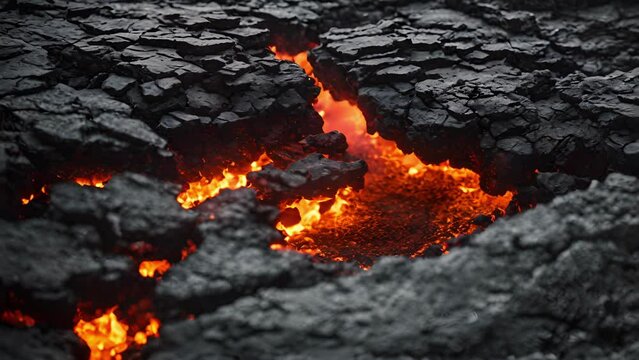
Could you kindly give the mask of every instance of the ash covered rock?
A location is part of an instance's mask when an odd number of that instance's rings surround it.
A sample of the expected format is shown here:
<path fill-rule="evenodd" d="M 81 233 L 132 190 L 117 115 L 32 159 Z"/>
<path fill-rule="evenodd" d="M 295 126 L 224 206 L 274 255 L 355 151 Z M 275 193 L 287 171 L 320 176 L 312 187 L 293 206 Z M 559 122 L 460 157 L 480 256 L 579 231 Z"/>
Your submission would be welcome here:
<path fill-rule="evenodd" d="M 118 296 L 125 296 L 135 290 L 135 269 L 132 261 L 127 257 L 119 255 L 110 255 L 103 252 L 100 236 L 93 227 L 80 225 L 70 226 L 40 218 L 17 223 L 12 223 L 0 220 L 0 255 L 3 260 L 0 265 L 0 303 L 4 309 L 19 309 L 35 319 L 37 324 L 41 322 L 57 326 L 70 327 L 79 301 L 88 301 L 96 305 L 110 306 L 118 301 Z"/>
<path fill-rule="evenodd" d="M 523 186 L 533 183 L 533 170 L 558 171 L 582 177 L 599 178 L 614 170 L 634 174 L 638 172 L 632 161 L 632 143 L 639 137 L 639 133 L 632 123 L 636 115 L 636 44 L 627 40 L 636 37 L 634 30 L 639 20 L 639 12 L 633 6 L 616 3 L 605 8 L 605 13 L 627 25 L 623 30 L 613 22 L 597 21 L 593 15 L 603 9 L 587 7 L 574 16 L 552 18 L 540 13 L 514 14 L 506 8 L 492 7 L 484 0 L 446 2 L 460 11 L 452 10 L 438 2 L 412 3 L 397 8 L 397 14 L 374 25 L 334 28 L 321 36 L 321 46 L 313 50 L 310 57 L 316 75 L 338 97 L 357 101 L 365 114 L 370 132 L 379 131 L 382 136 L 396 141 L 405 152 L 414 152 L 425 161 L 433 163 L 449 159 L 454 164 L 471 168 L 482 175 L 483 188 L 492 193 L 501 193 L 514 185 Z M 527 18 L 534 20 L 534 31 L 521 24 L 519 31 L 505 23 L 509 21 L 525 23 Z M 620 45 L 626 57 L 611 58 L 609 54 L 620 54 Z M 598 51 L 596 43 L 608 50 Z M 491 17 L 496 21 L 484 22 Z"/>
<path fill-rule="evenodd" d="M 639 230 L 639 180 L 614 173 L 606 181 L 585 191 L 568 194 L 519 216 L 499 221 L 472 239 L 468 247 L 452 250 L 450 254 L 439 258 L 414 260 L 392 258 L 384 259 L 368 272 L 303 289 L 267 289 L 191 321 L 165 324 L 158 349 L 150 359 L 170 359 L 179 355 L 196 358 L 214 353 L 219 356 L 270 359 L 290 358 L 461 359 L 482 359 L 507 358 L 518 359 L 593 358 L 636 353 L 635 296 L 631 289 L 636 286 L 639 269 L 636 252 L 639 247 L 633 234 Z"/>
<path fill-rule="evenodd" d="M 278 213 L 276 208 L 258 203 L 254 190 L 240 189 L 234 191 L 226 190 L 197 208 L 205 218 L 214 218 L 202 224 L 198 228 L 203 241 L 197 252 L 172 267 L 164 276 L 156 288 L 156 303 L 159 315 L 165 318 L 210 312 L 220 306 L 231 302 L 238 298 L 250 295 L 263 288 L 276 287 L 304 287 L 333 277 L 351 267 L 338 264 L 315 264 L 302 254 L 291 252 L 276 252 L 269 249 L 271 243 L 282 238 L 281 234 L 275 230 L 275 223 Z"/>
<path fill-rule="evenodd" d="M 272 166 L 268 166 L 257 172 L 249 173 L 247 177 L 253 187 L 255 187 L 262 196 L 275 201 L 279 201 L 295 199 L 300 197 L 311 198 L 322 195 L 327 196 L 334 196 L 337 190 L 350 186 L 360 190 L 364 184 L 364 176 L 367 170 L 367 164 L 362 160 L 347 162 L 328 159 L 318 153 L 313 153 L 293 163 L 285 170 L 281 170 Z"/>
<path fill-rule="evenodd" d="M 134 173 L 125 173 L 114 177 L 103 188 L 85 187 L 72 183 L 56 184 L 51 191 L 50 216 L 60 221 L 73 224 L 89 224 L 98 229 L 104 242 L 103 246 L 109 250 L 115 247 L 126 248 L 137 242 L 144 242 L 152 245 L 154 255 L 163 258 L 179 259 L 181 250 L 186 245 L 186 240 L 192 238 L 196 226 L 197 214 L 185 210 L 175 201 L 180 190 L 179 186 Z"/>
<path fill-rule="evenodd" d="M 48 359 L 71 360 L 89 357 L 89 349 L 70 331 L 49 331 L 36 328 L 22 329 L 11 328 L 0 324 L 0 358 L 16 360 Z"/>

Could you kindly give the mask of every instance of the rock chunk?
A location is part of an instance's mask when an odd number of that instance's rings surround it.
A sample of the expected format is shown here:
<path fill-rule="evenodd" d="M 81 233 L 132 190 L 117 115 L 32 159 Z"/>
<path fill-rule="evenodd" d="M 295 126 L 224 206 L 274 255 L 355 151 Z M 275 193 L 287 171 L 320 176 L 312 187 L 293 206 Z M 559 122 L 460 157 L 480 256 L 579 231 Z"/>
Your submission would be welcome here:
<path fill-rule="evenodd" d="M 197 252 L 172 267 L 161 280 L 156 290 L 156 304 L 159 309 L 159 315 L 166 319 L 189 314 L 197 314 L 211 311 L 240 297 L 254 293 L 260 289 L 272 287 L 298 287 L 307 286 L 334 277 L 337 272 L 346 270 L 343 265 L 335 264 L 322 265 L 313 263 L 304 255 L 292 252 L 276 252 L 269 249 L 270 243 L 281 238 L 281 234 L 274 227 L 278 212 L 276 208 L 260 204 L 256 198 L 255 191 L 248 189 L 241 189 L 236 191 L 225 190 L 218 196 L 202 204 L 198 209 L 206 218 L 212 217 L 214 220 L 203 223 L 199 228 L 203 241 Z"/>
<path fill-rule="evenodd" d="M 179 259 L 181 250 L 192 236 L 197 218 L 196 214 L 185 210 L 177 203 L 176 198 L 180 190 L 179 186 L 167 183 L 138 174 L 126 173 L 113 177 L 103 189 L 79 186 L 72 183 L 58 184 L 51 189 L 51 216 L 66 223 L 80 223 L 93 225 L 100 232 L 107 248 L 115 246 L 126 248 L 131 244 L 137 242 L 145 242 L 153 245 L 153 252 L 163 258 Z"/>
<path fill-rule="evenodd" d="M 292 200 L 299 197 L 312 198 L 322 195 L 327 196 L 333 196 L 339 189 L 351 186 L 357 189 L 363 188 L 364 176 L 367 170 L 367 164 L 362 160 L 350 162 L 345 162 L 328 159 L 317 152 L 291 164 L 286 170 L 281 170 L 269 165 L 257 172 L 248 173 L 247 178 L 260 194 L 274 201 Z"/>
<path fill-rule="evenodd" d="M 516 217 L 498 221 L 470 240 L 472 246 L 452 250 L 446 256 L 413 260 L 394 258 L 385 259 L 368 272 L 301 289 L 266 289 L 198 318 L 165 325 L 159 347 L 149 359 L 166 359 L 177 355 L 197 357 L 212 353 L 222 356 L 258 357 L 262 359 L 294 358 L 369 358 L 388 359 L 428 357 L 438 359 L 491 359 L 496 357 L 518 359 L 552 359 L 560 356 L 598 358 L 598 354 L 631 354 L 636 352 L 633 321 L 634 297 L 627 289 L 637 285 L 636 241 L 632 234 L 639 229 L 639 180 L 613 173 L 605 182 L 583 192 L 571 193 Z M 582 336 L 586 345 L 575 347 L 563 340 L 577 335 Z M 619 341 L 612 345 L 601 330 L 616 333 Z M 615 307 L 602 306 L 601 301 L 614 301 Z M 419 342 L 405 341 L 429 333 Z M 618 214 L 609 214 L 610 207 L 616 207 Z M 549 328 L 553 329 L 553 336 L 548 338 Z"/>
<path fill-rule="evenodd" d="M 89 301 L 96 305 L 111 306 L 116 303 L 118 294 L 126 294 L 133 290 L 135 271 L 133 263 L 130 258 L 119 255 L 110 255 L 101 251 L 101 240 L 98 232 L 92 226 L 76 225 L 70 226 L 44 219 L 35 219 L 17 223 L 12 223 L 0 220 L 0 255 L 4 260 L 0 266 L 0 291 L 3 308 L 17 308 L 35 319 L 36 323 L 42 322 L 56 326 L 71 327 L 78 300 Z"/>
<path fill-rule="evenodd" d="M 41 359 L 49 359 L 72 360 L 80 358 L 87 358 L 90 356 L 88 347 L 70 331 L 53 332 L 36 328 L 26 329 L 15 329 L 0 325 L 0 357 L 4 359 L 22 360 Z"/>

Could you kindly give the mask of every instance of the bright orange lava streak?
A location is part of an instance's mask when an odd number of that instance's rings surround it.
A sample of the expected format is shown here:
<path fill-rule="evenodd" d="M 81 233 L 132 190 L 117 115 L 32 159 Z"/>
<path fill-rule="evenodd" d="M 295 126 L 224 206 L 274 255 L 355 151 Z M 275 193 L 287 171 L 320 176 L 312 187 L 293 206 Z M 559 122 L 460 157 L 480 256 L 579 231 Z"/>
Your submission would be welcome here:
<path fill-rule="evenodd" d="M 428 195 L 430 203 L 443 204 L 450 202 L 450 208 L 433 208 L 431 216 L 442 227 L 433 232 L 440 242 L 473 230 L 474 226 L 469 225 L 471 218 L 459 221 L 460 213 L 467 217 L 505 208 L 512 198 L 511 192 L 501 196 L 490 196 L 480 190 L 479 175 L 468 169 L 452 168 L 447 161 L 439 165 L 428 165 L 421 162 L 415 154 L 404 154 L 394 142 L 383 139 L 377 133 L 372 135 L 367 133 L 365 117 L 357 105 L 346 101 L 336 101 L 314 74 L 306 52 L 290 55 L 271 47 L 277 58 L 281 60 L 293 61 L 303 68 L 322 90 L 313 106 L 324 120 L 324 132 L 338 130 L 346 136 L 349 144 L 349 152 L 366 160 L 369 165 L 369 172 L 366 176 L 366 187 L 359 193 L 338 194 L 339 210 L 331 209 L 323 214 L 319 213 L 319 204 L 327 199 L 300 200 L 289 206 L 299 209 L 302 220 L 298 224 L 286 226 L 278 223 L 278 228 L 287 235 L 287 240 L 294 248 L 305 247 L 307 253 L 323 253 L 310 237 L 333 235 L 339 239 L 350 231 L 365 237 L 375 237 L 367 231 L 388 226 L 392 222 L 379 219 L 379 215 L 393 216 L 394 210 L 385 209 L 383 203 L 393 204 L 398 208 L 410 206 L 401 202 L 407 199 L 413 200 L 420 195 Z M 419 255 L 432 243 L 428 243 L 417 249 L 397 250 L 399 254 Z M 376 256 L 394 254 L 371 244 L 369 252 Z M 418 213 L 420 208 L 411 208 L 402 214 Z M 342 259 L 338 254 L 324 254 L 334 259 Z M 280 249 L 281 245 L 276 244 L 271 248 Z M 413 226 L 420 221 L 413 221 Z M 428 188 L 432 186 L 431 195 Z"/>
<path fill-rule="evenodd" d="M 195 207 L 206 200 L 216 196 L 223 189 L 236 189 L 247 186 L 247 176 L 248 172 L 259 171 L 264 166 L 272 162 L 265 152 L 255 161 L 251 163 L 249 171 L 241 173 L 232 172 L 228 169 L 223 170 L 222 175 L 217 177 L 208 177 L 202 176 L 199 181 L 191 182 L 186 185 L 184 191 L 179 194 L 177 200 L 183 208 L 188 209 Z"/>

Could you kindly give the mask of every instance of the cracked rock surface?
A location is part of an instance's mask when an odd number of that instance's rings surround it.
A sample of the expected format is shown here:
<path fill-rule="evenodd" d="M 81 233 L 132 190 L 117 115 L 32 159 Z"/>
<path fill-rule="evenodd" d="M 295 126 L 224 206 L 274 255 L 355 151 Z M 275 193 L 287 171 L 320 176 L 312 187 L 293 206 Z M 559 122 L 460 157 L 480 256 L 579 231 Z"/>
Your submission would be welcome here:
<path fill-rule="evenodd" d="M 639 136 L 635 123 L 639 116 L 638 47 L 639 7 L 616 1 L 602 7 L 590 7 L 546 13 L 517 10 L 516 2 L 469 1 L 411 3 L 397 8 L 394 14 L 377 23 L 353 27 L 334 28 L 320 36 L 322 45 L 311 52 L 316 75 L 338 96 L 358 102 L 366 116 L 369 130 L 396 141 L 405 152 L 414 152 L 429 163 L 449 159 L 456 164 L 474 169 L 482 175 L 483 189 L 499 194 L 512 186 L 531 184 L 533 170 L 557 171 L 598 179 L 613 170 L 637 175 L 634 146 Z M 540 8 L 531 2 L 523 8 Z"/>
<path fill-rule="evenodd" d="M 198 179 L 201 172 L 216 172 L 233 162 L 251 162 L 266 149 L 301 140 L 307 135 L 321 133 L 322 120 L 309 104 L 319 91 L 301 69 L 293 64 L 276 60 L 266 48 L 270 41 L 270 32 L 263 22 L 235 16 L 219 4 L 192 5 L 159 1 L 105 4 L 98 1 L 12 1 L 5 6 L 0 21 L 0 142 L 3 157 L 0 163 L 0 180 L 8 185 L 0 194 L 8 200 L 0 208 L 4 217 L 18 212 L 19 198 L 38 191 L 42 185 L 96 172 L 112 173 L 126 171 L 142 172 L 173 181 L 183 178 Z"/>
<path fill-rule="evenodd" d="M 0 267 L 0 288 L 2 296 L 0 299 L 3 309 L 13 309 L 17 308 L 33 317 L 36 321 L 61 326 L 70 326 L 80 300 L 91 301 L 102 304 L 117 301 L 118 293 L 126 294 L 131 286 L 135 271 L 132 261 L 126 257 L 102 252 L 99 235 L 93 227 L 78 225 L 68 226 L 45 219 L 36 219 L 17 223 L 11 223 L 0 220 L 0 255 L 4 259 Z"/>
<path fill-rule="evenodd" d="M 521 215 L 499 221 L 471 240 L 470 246 L 452 250 L 450 254 L 439 258 L 409 261 L 390 257 L 376 265 L 368 272 L 302 289 L 266 289 L 194 320 L 167 325 L 163 330 L 159 348 L 150 358 L 156 360 L 184 356 L 193 359 L 215 354 L 220 358 L 305 359 L 351 358 L 356 359 L 489 359 L 495 358 L 532 359 L 575 359 L 622 358 L 637 351 L 636 300 L 637 244 L 633 236 L 639 229 L 639 180 L 614 173 L 603 183 L 597 184 L 585 191 L 571 193 Z"/>
<path fill-rule="evenodd" d="M 279 213 L 277 208 L 259 203 L 253 190 L 247 189 L 240 189 L 235 191 L 225 190 L 220 195 L 198 207 L 198 211 L 211 215 L 214 219 L 199 226 L 198 230 L 202 238 L 202 244 L 197 252 L 172 268 L 161 281 L 156 290 L 156 300 L 162 316 L 167 318 L 187 314 L 199 314 L 216 307 L 250 295 L 262 288 L 279 287 L 302 287 L 333 278 L 338 274 L 355 271 L 352 266 L 340 264 L 315 264 L 302 254 L 291 252 L 276 252 L 269 249 L 270 243 L 281 238 L 281 234 L 273 227 Z"/>
<path fill-rule="evenodd" d="M 185 245 L 186 240 L 192 236 L 196 223 L 197 217 L 195 213 L 184 211 L 175 200 L 179 190 L 178 186 L 134 173 L 125 173 L 112 178 L 104 189 L 80 186 L 70 183 L 56 185 L 52 188 L 50 209 L 51 217 L 67 223 L 76 223 L 80 222 L 92 225 L 100 232 L 106 247 L 125 247 L 136 242 L 143 241 L 152 245 L 156 253 L 172 258 L 178 257 L 181 250 Z"/>
<path fill-rule="evenodd" d="M 639 6 L 632 1 L 452 0 L 194 1 L 0 0 L 0 259 L 0 311 L 19 309 L 35 319 L 36 327 L 25 329 L 0 324 L 0 359 L 88 359 L 87 348 L 70 332 L 79 306 L 87 302 L 101 310 L 145 299 L 162 323 L 160 338 L 124 354 L 124 358 L 171 359 L 249 359 L 472 360 L 639 359 L 637 297 L 639 211 L 639 169 Z M 538 208 L 495 222 L 486 214 L 476 219 L 486 230 L 451 242 L 448 255 L 434 258 L 383 258 L 365 273 L 350 263 L 323 263 L 299 253 L 269 249 L 283 241 L 274 224 L 283 218 L 272 204 L 305 196 L 330 195 L 343 186 L 361 187 L 367 164 L 349 155 L 346 137 L 338 132 L 322 133 L 322 118 L 311 107 L 320 90 L 298 65 L 274 59 L 270 44 L 293 54 L 307 49 L 316 77 L 338 98 L 357 102 L 366 117 L 368 128 L 431 164 L 447 160 L 480 173 L 482 189 L 494 194 L 517 190 L 509 214 L 539 203 Z M 251 164 L 265 151 L 274 163 L 248 175 L 254 189 L 228 190 L 188 211 L 175 202 L 182 184 Z M 143 279 L 137 271 L 140 260 L 168 259 L 172 266 L 161 278 Z M 77 186 L 72 180 L 98 174 L 113 176 L 103 189 Z M 182 252 L 190 239 L 198 249 L 187 257 Z"/>
<path fill-rule="evenodd" d="M 88 348 L 84 345 L 69 331 L 59 332 L 43 331 L 37 328 L 27 329 L 16 329 L 0 325 L 0 356 L 4 359 L 26 360 L 37 359 L 50 359 L 71 360 L 81 358 L 88 358 L 89 354 Z"/>

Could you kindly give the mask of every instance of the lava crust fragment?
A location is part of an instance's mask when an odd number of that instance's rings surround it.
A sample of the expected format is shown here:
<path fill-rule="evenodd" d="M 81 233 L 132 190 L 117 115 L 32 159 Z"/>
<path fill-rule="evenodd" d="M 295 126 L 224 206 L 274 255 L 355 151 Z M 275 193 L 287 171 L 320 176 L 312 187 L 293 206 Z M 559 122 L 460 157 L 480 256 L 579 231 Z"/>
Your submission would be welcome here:
<path fill-rule="evenodd" d="M 56 326 L 70 327 L 79 301 L 88 301 L 93 303 L 110 305 L 117 301 L 118 294 L 125 294 L 134 288 L 132 280 L 135 273 L 133 263 L 128 257 L 103 253 L 99 233 L 93 227 L 80 225 L 70 226 L 44 219 L 35 219 L 16 223 L 12 223 L 0 220 L 0 256 L 3 260 L 0 264 L 0 299 L 3 309 L 18 309 L 34 318 L 37 323 L 42 322 Z"/>
<path fill-rule="evenodd" d="M 136 242 L 145 242 L 152 245 L 154 255 L 162 257 L 179 258 L 181 250 L 194 232 L 197 216 L 194 212 L 186 211 L 175 201 L 180 190 L 179 186 L 135 173 L 124 173 L 111 179 L 103 189 L 82 186 L 72 183 L 65 183 L 54 186 L 51 191 L 51 206 L 50 215 L 61 222 L 90 224 L 100 231 L 106 248 L 111 249 L 117 246 L 125 248 Z"/>
<path fill-rule="evenodd" d="M 247 177 L 253 186 L 266 198 L 277 201 L 292 200 L 299 197 L 312 198 L 318 196 L 334 196 L 337 190 L 350 186 L 356 189 L 362 189 L 364 181 L 364 176 L 367 170 L 367 164 L 362 160 L 348 162 L 338 161 L 329 159 L 318 153 L 313 153 L 293 163 L 285 170 L 281 170 L 269 165 L 257 172 L 250 173 Z"/>
<path fill-rule="evenodd" d="M 273 241 L 281 239 L 281 234 L 274 228 L 278 213 L 276 208 L 266 205 L 260 205 L 253 190 L 244 188 L 237 190 L 224 190 L 216 197 L 204 203 L 197 208 L 206 219 L 212 216 L 213 220 L 202 223 L 198 228 L 203 240 L 197 251 L 185 260 L 173 266 L 165 275 L 156 288 L 156 303 L 160 316 L 166 318 L 209 312 L 238 298 L 252 294 L 262 288 L 277 287 L 294 287 L 309 286 L 315 283 L 335 277 L 339 272 L 354 270 L 352 266 L 340 264 L 315 264 L 309 260 L 307 256 L 293 252 L 278 252 L 270 250 L 269 246 Z"/>

